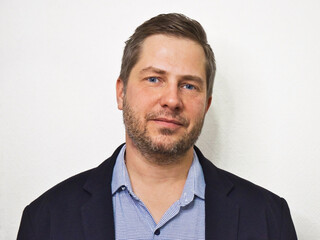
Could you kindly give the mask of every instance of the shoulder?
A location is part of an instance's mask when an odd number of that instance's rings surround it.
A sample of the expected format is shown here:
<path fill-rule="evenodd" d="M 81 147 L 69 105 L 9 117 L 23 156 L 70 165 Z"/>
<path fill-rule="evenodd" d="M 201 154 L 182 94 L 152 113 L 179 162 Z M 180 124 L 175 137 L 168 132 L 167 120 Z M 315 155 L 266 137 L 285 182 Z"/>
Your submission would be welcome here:
<path fill-rule="evenodd" d="M 229 172 L 224 170 L 217 167 L 210 161 L 203 156 L 199 149 L 196 149 L 200 162 L 202 166 L 205 179 L 206 183 L 207 190 L 216 192 L 222 194 L 235 201 L 238 205 L 243 206 L 251 206 L 251 207 L 259 205 L 275 205 L 269 207 L 282 206 L 284 200 L 282 198 L 268 190 L 249 181 Z"/>
<path fill-rule="evenodd" d="M 263 239 L 297 239 L 289 208 L 285 200 L 272 192 L 249 181 L 224 170 L 218 168 L 201 154 L 200 150 L 195 147 L 203 171 L 206 184 L 206 192 L 205 196 L 206 206 L 206 217 L 210 218 L 213 215 L 219 215 L 221 219 L 232 219 L 232 217 L 237 216 L 238 232 L 245 236 L 250 236 L 250 239 L 260 239 L 261 236 L 268 236 Z"/>
<path fill-rule="evenodd" d="M 230 198 L 237 199 L 238 204 L 245 204 L 253 206 L 259 204 L 274 204 L 278 206 L 282 204 L 283 199 L 276 194 L 264 188 L 249 181 L 231 173 L 221 169 L 217 168 L 218 174 L 229 180 L 233 186 L 229 194 Z"/>
<path fill-rule="evenodd" d="M 45 192 L 40 196 L 32 202 L 30 203 L 29 207 L 32 208 L 36 207 L 40 205 L 58 205 L 62 202 L 68 202 L 73 200 L 74 199 L 78 199 L 80 195 L 81 196 L 83 197 L 83 186 L 89 177 L 95 169 L 91 169 L 71 177 L 59 183 Z"/>
<path fill-rule="evenodd" d="M 122 146 L 116 149 L 112 156 L 107 159 L 97 167 L 83 172 L 69 178 L 61 182 L 50 189 L 44 193 L 39 197 L 31 203 L 26 207 L 32 212 L 38 212 L 40 209 L 42 213 L 47 209 L 63 211 L 65 209 L 72 209 L 81 206 L 85 202 L 86 202 L 91 195 L 92 192 L 99 192 L 103 194 L 107 195 L 107 189 L 108 185 L 111 181 L 113 168 L 116 158 Z"/>
<path fill-rule="evenodd" d="M 18 239 L 49 239 L 52 234 L 63 234 L 56 239 L 82 239 L 82 215 L 85 211 L 85 207 L 98 207 L 98 211 L 94 214 L 98 214 L 101 209 L 108 209 L 107 213 L 113 215 L 109 209 L 112 205 L 111 200 L 111 184 L 113 168 L 115 162 L 118 154 L 122 146 L 120 146 L 113 155 L 97 167 L 86 171 L 69 178 L 58 184 L 47 191 L 27 206 L 23 212 L 18 235 Z"/>
<path fill-rule="evenodd" d="M 58 184 L 47 191 L 31 203 L 24 209 L 18 233 L 18 239 L 48 239 L 53 229 L 61 229 L 66 226 L 71 222 L 76 225 L 80 225 L 79 218 L 74 217 L 77 215 L 82 204 L 88 199 L 89 195 L 83 189 L 83 185 L 94 170 L 90 170 L 72 177 Z"/>

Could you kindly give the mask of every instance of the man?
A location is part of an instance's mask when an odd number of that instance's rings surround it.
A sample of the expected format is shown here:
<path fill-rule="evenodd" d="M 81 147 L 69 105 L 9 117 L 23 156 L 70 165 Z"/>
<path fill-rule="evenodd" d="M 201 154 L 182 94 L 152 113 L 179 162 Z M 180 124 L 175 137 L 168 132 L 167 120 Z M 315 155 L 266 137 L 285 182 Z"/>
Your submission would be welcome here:
<path fill-rule="evenodd" d="M 18 235 L 18 240 L 40 239 L 63 240 L 142 239 L 194 239 L 247 240 L 251 239 L 264 240 L 292 240 L 297 239 L 287 204 L 285 200 L 262 188 L 215 167 L 194 145 L 201 131 L 205 116 L 210 106 L 215 69 L 214 55 L 207 41 L 205 32 L 199 23 L 180 14 L 163 14 L 150 19 L 137 28 L 135 32 L 126 43 L 123 56 L 120 76 L 116 84 L 118 108 L 123 111 L 123 116 L 126 132 L 126 143 L 118 148 L 113 155 L 98 167 L 73 177 L 59 184 L 41 196 L 27 207 L 24 211 Z"/>

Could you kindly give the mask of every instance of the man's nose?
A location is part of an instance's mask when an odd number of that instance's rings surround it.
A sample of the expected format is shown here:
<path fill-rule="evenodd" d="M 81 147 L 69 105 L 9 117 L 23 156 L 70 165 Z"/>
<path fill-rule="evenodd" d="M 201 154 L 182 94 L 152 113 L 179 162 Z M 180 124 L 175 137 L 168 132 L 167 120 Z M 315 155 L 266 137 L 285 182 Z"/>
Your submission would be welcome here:
<path fill-rule="evenodd" d="M 169 108 L 170 110 L 175 111 L 181 110 L 183 103 L 181 97 L 181 93 L 179 87 L 175 84 L 167 84 L 162 90 L 161 94 L 160 105 L 165 108 Z"/>

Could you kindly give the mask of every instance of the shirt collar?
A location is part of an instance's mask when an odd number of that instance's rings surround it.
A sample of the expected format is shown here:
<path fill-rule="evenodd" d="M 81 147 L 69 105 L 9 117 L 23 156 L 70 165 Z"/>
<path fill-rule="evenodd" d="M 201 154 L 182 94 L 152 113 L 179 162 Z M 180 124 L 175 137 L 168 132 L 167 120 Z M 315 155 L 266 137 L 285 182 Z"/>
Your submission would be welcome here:
<path fill-rule="evenodd" d="M 205 199 L 205 182 L 203 173 L 202 168 L 199 162 L 198 157 L 195 151 L 193 153 L 193 161 L 188 173 L 187 179 L 180 200 L 181 205 L 186 205 L 192 201 L 195 195 L 201 199 Z M 116 161 L 113 172 L 112 181 L 112 195 L 114 195 L 120 188 L 123 189 L 127 188 L 130 193 L 134 195 L 131 184 L 127 169 L 125 163 L 124 159 L 126 147 L 126 145 L 124 145 L 118 155 Z"/>
<path fill-rule="evenodd" d="M 125 154 L 126 146 L 125 144 L 120 151 L 117 157 L 113 172 L 112 181 L 112 187 L 111 185 L 112 194 L 113 194 L 121 188 L 122 188 L 122 190 L 126 188 L 132 193 L 133 192 L 132 189 L 130 179 L 127 170 L 124 158 Z"/>
<path fill-rule="evenodd" d="M 180 204 L 180 206 L 185 206 L 192 202 L 195 196 L 196 196 L 204 200 L 205 198 L 205 184 L 204 177 L 201 166 L 198 159 L 197 155 L 194 150 L 192 165 L 189 170 L 185 185 L 181 196 L 179 200 Z"/>

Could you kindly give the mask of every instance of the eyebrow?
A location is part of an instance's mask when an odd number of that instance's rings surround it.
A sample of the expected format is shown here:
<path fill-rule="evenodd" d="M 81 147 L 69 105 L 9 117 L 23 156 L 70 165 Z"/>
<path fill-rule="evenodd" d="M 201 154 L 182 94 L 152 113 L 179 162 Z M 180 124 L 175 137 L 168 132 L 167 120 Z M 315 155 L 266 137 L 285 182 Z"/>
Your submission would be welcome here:
<path fill-rule="evenodd" d="M 140 73 L 143 74 L 145 72 L 153 72 L 158 74 L 165 75 L 167 72 L 164 70 L 158 68 L 152 67 L 154 66 L 151 66 L 147 67 L 141 70 Z M 202 84 L 203 82 L 204 84 L 204 80 L 201 77 L 193 75 L 182 75 L 181 78 L 183 80 L 187 80 L 197 82 Z"/>
<path fill-rule="evenodd" d="M 165 73 L 166 75 L 166 71 L 165 71 L 161 69 L 150 66 L 148 67 L 147 67 L 141 70 L 140 73 L 149 72 L 153 72 L 164 75 Z"/>

